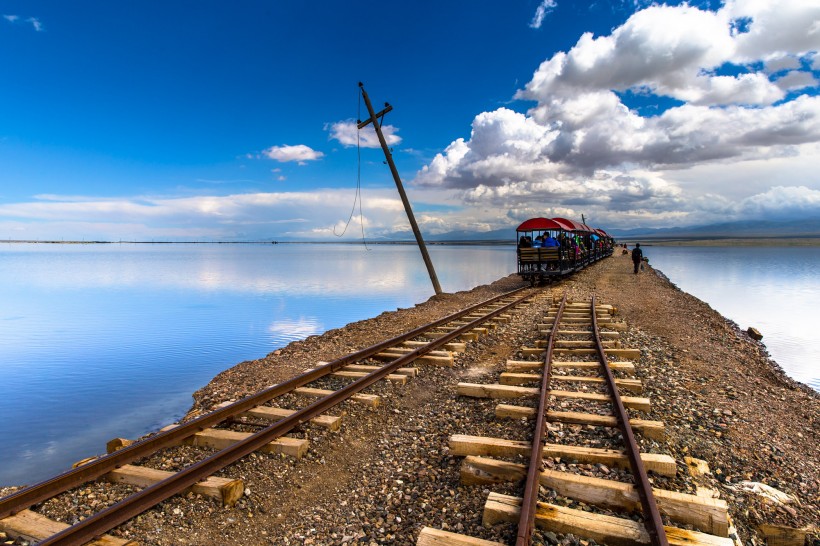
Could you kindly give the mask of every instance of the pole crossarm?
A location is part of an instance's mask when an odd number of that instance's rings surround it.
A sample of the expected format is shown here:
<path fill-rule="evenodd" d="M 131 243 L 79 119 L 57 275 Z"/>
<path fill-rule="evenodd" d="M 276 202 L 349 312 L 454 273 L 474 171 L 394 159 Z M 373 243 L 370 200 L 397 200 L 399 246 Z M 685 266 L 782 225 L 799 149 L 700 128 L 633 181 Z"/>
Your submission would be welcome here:
<path fill-rule="evenodd" d="M 373 122 L 375 127 L 375 120 L 383 118 L 385 114 L 393 110 L 393 106 L 386 103 L 386 107 L 382 110 L 369 119 L 364 121 L 359 121 L 357 125 L 358 130 L 363 128 L 372 122 Z"/>

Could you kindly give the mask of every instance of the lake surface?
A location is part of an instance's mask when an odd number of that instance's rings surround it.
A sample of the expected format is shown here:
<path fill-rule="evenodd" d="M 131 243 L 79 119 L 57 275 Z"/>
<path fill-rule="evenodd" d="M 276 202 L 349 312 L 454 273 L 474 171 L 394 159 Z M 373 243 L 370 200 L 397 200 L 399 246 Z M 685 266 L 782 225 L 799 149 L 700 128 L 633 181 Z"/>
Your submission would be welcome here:
<path fill-rule="evenodd" d="M 760 331 L 771 356 L 792 377 L 820 391 L 820 339 L 817 334 L 817 313 L 820 308 L 820 247 L 732 247 L 648 246 L 643 248 L 653 267 L 659 269 L 680 288 L 706 302 L 721 314 L 737 323 L 743 331 L 752 326 Z"/>
<path fill-rule="evenodd" d="M 191 394 L 220 372 L 241 361 L 259 358 L 292 341 L 426 300 L 434 293 L 418 250 L 414 245 L 325 245 L 113 244 L 105 245 L 0 244 L 0 485 L 17 485 L 42 480 L 88 456 L 105 452 L 105 442 L 115 437 L 134 438 L 179 419 L 192 404 Z M 774 358 L 794 377 L 820 390 L 820 343 L 812 330 L 813 314 L 820 306 L 820 248 L 736 248 L 646 247 L 646 256 L 678 286 L 702 299 L 743 327 L 757 326 Z M 429 249 L 444 291 L 454 292 L 490 282 L 516 271 L 513 246 L 433 246 Z"/>
<path fill-rule="evenodd" d="M 292 341 L 426 300 L 434 293 L 418 249 L 412 245 L 372 245 L 369 251 L 360 245 L 128 244 L 83 245 L 41 244 L 0 244 L 0 467 L 0 485 L 35 483 L 71 466 L 73 462 L 105 451 L 105 442 L 115 437 L 134 438 L 179 419 L 190 407 L 193 393 L 218 373 L 242 361 L 259 358 Z M 446 247 L 436 245 L 429 248 L 443 291 L 454 292 L 491 282 L 516 271 L 513 246 Z"/>

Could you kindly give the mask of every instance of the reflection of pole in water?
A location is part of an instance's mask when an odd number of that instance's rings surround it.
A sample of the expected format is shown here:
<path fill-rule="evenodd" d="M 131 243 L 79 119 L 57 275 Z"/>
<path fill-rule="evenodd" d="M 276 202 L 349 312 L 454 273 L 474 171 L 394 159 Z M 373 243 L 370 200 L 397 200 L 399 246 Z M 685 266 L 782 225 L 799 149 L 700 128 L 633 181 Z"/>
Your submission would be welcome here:
<path fill-rule="evenodd" d="M 413 213 L 411 206 L 403 187 L 402 183 L 381 129 L 381 124 L 377 118 L 382 118 L 387 113 L 392 110 L 392 106 L 385 102 L 385 109 L 375 114 L 369 97 L 363 87 L 363 83 L 358 82 L 370 117 L 367 121 L 357 120 L 359 130 L 372 122 L 398 190 L 407 215 L 434 288 L 437 295 L 442 293 L 438 279 Z"/>

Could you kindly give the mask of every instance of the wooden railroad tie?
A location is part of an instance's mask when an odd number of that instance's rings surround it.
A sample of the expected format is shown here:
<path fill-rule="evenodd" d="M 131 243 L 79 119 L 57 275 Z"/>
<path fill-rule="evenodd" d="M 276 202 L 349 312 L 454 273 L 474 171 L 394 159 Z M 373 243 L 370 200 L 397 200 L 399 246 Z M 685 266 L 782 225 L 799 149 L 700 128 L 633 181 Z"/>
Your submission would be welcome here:
<path fill-rule="evenodd" d="M 445 531 L 429 527 L 424 527 L 420 532 L 415 546 L 506 546 L 506 544 L 493 541 L 485 540 Z"/>
<path fill-rule="evenodd" d="M 445 366 L 447 367 L 454 366 L 455 362 L 452 352 L 439 350 L 437 351 L 431 351 L 423 356 L 418 357 L 413 360 L 414 363 L 421 363 L 430 365 Z M 416 349 L 401 347 L 392 347 L 370 357 L 374 359 L 384 361 L 391 361 L 405 356 Z"/>
<path fill-rule="evenodd" d="M 611 320 L 606 323 L 606 327 L 610 330 L 618 331 L 618 332 L 627 330 L 627 326 L 625 322 Z M 538 323 L 536 327 L 541 333 L 545 332 L 549 333 L 553 326 L 554 318 L 553 316 L 553 321 L 549 323 Z M 565 326 L 580 326 L 583 324 L 568 324 Z M 591 326 L 591 320 L 585 325 Z M 559 334 L 560 332 L 560 326 L 559 328 Z"/>
<path fill-rule="evenodd" d="M 544 362 L 532 361 L 507 360 L 506 365 L 508 371 L 513 372 L 542 371 L 544 366 Z M 597 370 L 601 368 L 601 363 L 594 361 L 553 361 L 550 366 L 554 369 L 590 369 Z M 631 362 L 608 361 L 611 370 L 618 370 L 626 372 L 635 372 L 635 364 Z"/>
<path fill-rule="evenodd" d="M 173 445 L 188 445 L 206 447 L 218 450 L 224 449 L 252 435 L 252 433 L 238 432 L 227 430 L 210 428 L 193 434 Z M 309 446 L 309 441 L 305 439 L 294 438 L 285 436 L 276 439 L 259 449 L 259 451 L 274 454 L 283 454 L 297 458 L 301 458 L 306 453 Z M 111 453 L 134 443 L 131 439 L 115 438 L 106 444 L 107 452 Z M 179 424 L 173 424 L 162 428 L 161 432 L 177 428 Z M 94 459 L 90 458 L 79 462 L 75 466 Z"/>
<path fill-rule="evenodd" d="M 466 342 L 476 341 L 479 337 L 479 333 L 472 330 L 472 331 L 460 334 L 458 337 L 459 341 Z M 437 337 L 445 335 L 456 329 L 457 328 L 452 328 L 440 327 L 439 329 L 429 332 L 425 336 L 430 336 Z"/>
<path fill-rule="evenodd" d="M 592 337 L 593 332 L 585 330 L 560 330 L 560 328 L 556 334 L 561 335 L 588 336 Z M 620 337 L 619 332 L 609 331 L 600 331 L 599 336 L 603 339 L 616 339 Z M 547 329 L 539 329 L 540 334 L 548 336 L 552 333 L 551 327 Z M 547 341 L 537 341 L 536 344 L 545 343 Z"/>
<path fill-rule="evenodd" d="M 460 353 L 466 351 L 466 343 L 460 342 L 451 342 L 442 346 L 443 349 L 454 353 Z M 425 346 L 429 344 L 429 342 L 423 341 L 414 341 L 406 341 L 402 343 L 402 347 L 407 347 L 413 349 L 420 347 Z"/>
<path fill-rule="evenodd" d="M 458 383 L 457 390 L 458 395 L 480 398 L 506 399 L 531 398 L 539 396 L 540 388 L 494 384 Z M 550 396 L 560 398 L 579 399 L 602 403 L 611 402 L 609 395 L 574 391 L 550 390 Z M 625 407 L 646 412 L 650 411 L 650 399 L 643 397 L 622 396 L 621 399 Z"/>
<path fill-rule="evenodd" d="M 515 457 L 519 456 L 528 457 L 532 449 L 531 442 L 496 438 L 465 435 L 452 435 L 449 440 L 450 454 L 454 456 L 466 456 Z M 544 444 L 543 457 L 557 457 L 586 464 L 593 464 L 600 463 L 612 467 L 626 469 L 630 468 L 627 456 L 621 451 L 597 448 L 570 446 L 555 444 Z M 647 470 L 661 475 L 674 477 L 677 471 L 676 462 L 671 456 L 662 454 L 641 453 L 641 458 Z"/>
<path fill-rule="evenodd" d="M 559 348 L 594 348 L 596 343 L 592 340 L 565 340 L 567 341 L 558 340 L 554 342 L 554 347 Z M 602 341 L 602 346 L 605 348 L 620 348 L 620 341 L 616 340 L 610 340 L 608 341 Z M 534 343 L 537 348 L 545 348 L 548 342 L 545 340 L 539 340 Z"/>
<path fill-rule="evenodd" d="M 555 411 L 548 411 L 546 417 L 549 422 L 597 426 L 613 428 L 618 426 L 616 417 L 612 415 L 602 415 L 590 413 Z M 664 424 L 660 421 L 656 421 L 640 419 L 630 419 L 630 425 L 637 432 L 648 438 L 659 440 L 665 440 Z M 495 411 L 496 418 L 527 419 L 535 419 L 537 409 L 532 407 L 503 404 L 497 404 Z"/>
<path fill-rule="evenodd" d="M 288 417 L 298 410 L 264 406 L 258 406 L 239 414 L 239 417 L 247 417 L 260 418 L 275 421 Z M 342 416 L 323 414 L 309 420 L 311 424 L 327 428 L 335 432 L 341 428 Z M 216 405 L 217 409 L 230 405 L 234 401 L 227 401 Z"/>
<path fill-rule="evenodd" d="M 212 476 L 194 485 L 186 490 L 203 496 L 220 499 L 225 506 L 233 506 L 242 496 L 244 492 L 244 484 L 242 480 L 233 479 Z M 112 483 L 123 483 L 142 488 L 150 486 L 174 475 L 174 472 L 160 470 L 134 465 L 123 465 L 123 466 L 106 474 L 103 478 Z"/>
<path fill-rule="evenodd" d="M 225 449 L 236 443 L 249 437 L 253 434 L 220 429 L 206 429 L 184 439 L 181 444 L 206 447 L 217 450 Z M 306 455 L 310 442 L 306 439 L 292 438 L 285 435 L 270 442 L 258 450 L 270 454 L 284 454 L 298 459 Z"/>
<path fill-rule="evenodd" d="M 371 365 L 351 364 L 344 367 L 343 369 L 347 371 L 370 372 L 378 370 L 383 366 Z M 417 376 L 419 372 L 419 369 L 415 367 L 409 367 L 405 368 L 399 368 L 393 373 L 404 375 L 408 377 L 413 378 Z"/>
<path fill-rule="evenodd" d="M 0 521 L 0 529 L 13 539 L 22 538 L 31 542 L 39 542 L 60 532 L 69 527 L 68 524 L 52 520 L 31 510 L 23 510 Z M 87 543 L 86 546 L 137 546 L 137 542 L 108 535 L 104 535 Z"/>
<path fill-rule="evenodd" d="M 352 379 L 359 379 L 367 376 L 371 372 L 367 371 L 360 371 L 350 370 L 346 368 L 329 374 L 332 377 Z M 393 384 L 402 385 L 406 385 L 409 375 L 396 373 L 394 374 L 388 374 L 385 378 Z M 305 372 L 313 371 L 313 369 L 306 369 Z"/>
<path fill-rule="evenodd" d="M 641 355 L 640 349 L 614 348 L 605 348 L 604 351 L 607 356 L 613 356 L 631 359 L 639 359 Z M 593 348 L 573 348 L 555 347 L 552 354 L 559 355 L 588 355 L 597 354 L 597 349 Z M 521 347 L 522 354 L 526 356 L 540 356 L 545 354 L 545 348 L 537 347 Z"/>
<path fill-rule="evenodd" d="M 537 527 L 561 533 L 570 533 L 593 539 L 597 542 L 614 546 L 644 546 L 651 541 L 643 524 L 626 518 L 619 518 L 538 502 L 536 511 L 535 522 Z M 489 526 L 501 522 L 515 522 L 519 519 L 521 498 L 495 493 L 490 493 L 486 502 L 483 517 L 483 524 Z M 671 546 L 734 546 L 733 539 L 667 526 L 663 527 Z"/>
<path fill-rule="evenodd" d="M 375 408 L 379 406 L 380 402 L 380 397 L 376 395 L 358 393 L 353 395 L 347 400 L 354 402 L 363 404 L 371 408 Z M 301 395 L 310 397 L 323 398 L 334 393 L 335 391 L 326 389 L 322 389 L 307 387 L 300 387 L 291 392 Z"/>
<path fill-rule="evenodd" d="M 555 490 L 559 495 L 600 507 L 632 512 L 641 510 L 640 497 L 634 484 L 547 469 L 540 472 L 539 479 L 541 486 Z M 680 524 L 690 524 L 703 531 L 722 537 L 729 537 L 728 508 L 726 501 L 720 499 L 704 497 L 655 488 L 653 492 L 661 512 Z M 483 485 L 510 482 L 518 482 L 524 479 L 527 473 L 527 465 L 508 462 L 485 457 L 469 456 L 463 460 L 460 471 L 461 482 L 466 485 Z"/>
<path fill-rule="evenodd" d="M 502 372 L 499 378 L 499 383 L 503 385 L 522 385 L 532 383 L 540 383 L 543 374 L 537 374 L 510 372 Z M 599 385 L 605 385 L 605 378 L 587 376 L 565 375 L 551 375 L 550 381 L 561 382 L 568 382 L 585 383 Z M 615 379 L 615 384 L 620 388 L 638 394 L 643 393 L 643 385 L 640 379 Z"/>

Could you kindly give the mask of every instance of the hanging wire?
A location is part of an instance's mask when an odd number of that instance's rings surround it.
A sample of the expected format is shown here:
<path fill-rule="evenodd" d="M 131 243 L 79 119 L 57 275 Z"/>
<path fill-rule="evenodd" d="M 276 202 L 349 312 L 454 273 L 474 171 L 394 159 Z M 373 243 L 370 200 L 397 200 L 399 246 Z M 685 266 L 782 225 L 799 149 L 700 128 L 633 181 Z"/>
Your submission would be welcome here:
<path fill-rule="evenodd" d="M 357 128 L 357 176 L 356 191 L 354 196 L 354 200 L 350 215 L 344 228 L 341 233 L 336 233 L 336 226 L 333 227 L 333 233 L 338 237 L 342 237 L 346 232 L 355 213 L 357 200 L 359 205 L 361 233 L 362 237 L 362 242 L 368 252 L 370 249 L 367 245 L 365 238 L 363 220 L 362 200 L 361 193 L 361 157 L 360 130 Z M 362 103 L 361 93 L 357 90 L 358 99 L 357 114 L 357 123 L 361 118 L 361 101 Z"/>

